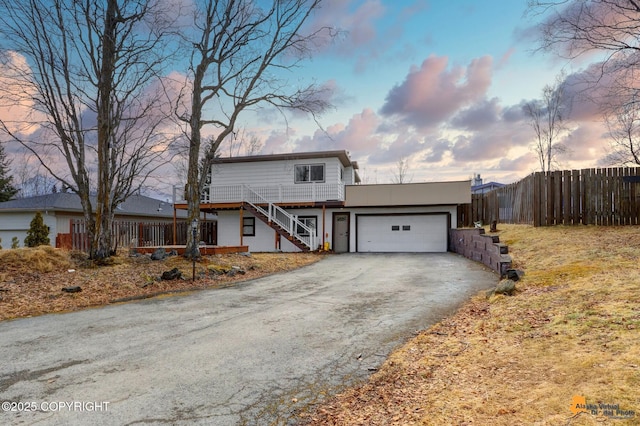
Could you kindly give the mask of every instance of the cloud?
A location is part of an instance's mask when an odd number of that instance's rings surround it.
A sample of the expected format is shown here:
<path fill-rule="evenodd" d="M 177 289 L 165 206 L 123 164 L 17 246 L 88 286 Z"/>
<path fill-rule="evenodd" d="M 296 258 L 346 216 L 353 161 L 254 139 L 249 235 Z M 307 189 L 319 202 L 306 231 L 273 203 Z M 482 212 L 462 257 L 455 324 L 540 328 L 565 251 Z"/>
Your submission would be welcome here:
<path fill-rule="evenodd" d="M 460 109 L 483 97 L 491 82 L 492 59 L 487 56 L 473 60 L 466 69 L 459 66 L 448 69 L 448 57 L 438 57 L 432 56 L 424 61 L 419 68 L 413 67 L 402 83 L 393 87 L 387 95 L 385 102 L 381 110 L 382 115 L 388 117 L 396 116 L 406 124 L 422 129 L 435 126 L 447 120 Z"/>
<path fill-rule="evenodd" d="M 483 99 L 470 107 L 460 112 L 451 120 L 450 125 L 457 128 L 468 130 L 480 130 L 485 129 L 495 123 L 499 120 L 500 108 L 499 101 L 496 97 L 489 100 Z"/>
<path fill-rule="evenodd" d="M 384 16 L 385 8 L 380 0 L 371 0 L 354 7 L 355 1 L 335 0 L 330 0 L 323 3 L 322 7 L 317 10 L 309 24 L 309 33 L 318 31 L 322 28 L 334 28 L 340 31 L 339 35 L 335 43 L 331 45 L 327 40 L 323 45 L 332 46 L 332 50 L 342 56 L 352 56 L 354 52 L 371 43 L 377 38 L 376 21 Z"/>
<path fill-rule="evenodd" d="M 24 136 L 29 135 L 36 131 L 40 126 L 34 123 L 41 122 L 45 117 L 35 109 L 36 104 L 33 99 L 37 96 L 37 89 L 27 83 L 31 80 L 31 69 L 25 57 L 13 51 L 2 51 L 0 55 L 0 100 L 0 118 L 8 130 L 13 133 Z"/>
<path fill-rule="evenodd" d="M 450 141 L 446 139 L 439 139 L 431 143 L 425 143 L 426 150 L 421 160 L 422 162 L 431 163 L 438 163 L 444 160 L 444 157 L 446 153 L 450 152 L 452 145 Z"/>
<path fill-rule="evenodd" d="M 515 54 L 516 50 L 515 48 L 509 48 L 503 55 L 500 59 L 498 63 L 497 68 L 501 69 L 507 66 L 512 56 Z"/>
<path fill-rule="evenodd" d="M 567 135 L 561 142 L 568 150 L 567 154 L 561 157 L 561 160 L 572 161 L 594 161 L 605 156 L 609 143 L 606 126 L 600 122 L 582 122 Z"/>
<path fill-rule="evenodd" d="M 491 169 L 506 172 L 515 172 L 521 175 L 524 174 L 528 174 L 534 171 L 538 168 L 538 160 L 536 156 L 533 152 L 528 152 L 524 154 L 516 157 L 507 157 L 500 159 L 499 164 Z"/>
<path fill-rule="evenodd" d="M 401 159 L 407 159 L 424 150 L 424 142 L 417 134 L 406 133 L 408 134 L 398 134 L 395 138 L 388 146 L 380 148 L 369 155 L 368 160 L 368 164 L 386 164 L 399 161 Z"/>
<path fill-rule="evenodd" d="M 377 129 L 381 123 L 380 119 L 374 111 L 370 109 L 364 109 L 361 113 L 353 115 L 347 124 L 338 123 L 328 127 L 325 132 L 318 130 L 310 137 L 304 137 L 295 141 L 296 151 L 342 150 L 348 150 L 355 156 L 361 158 L 379 149 L 383 141 L 377 133 Z"/>

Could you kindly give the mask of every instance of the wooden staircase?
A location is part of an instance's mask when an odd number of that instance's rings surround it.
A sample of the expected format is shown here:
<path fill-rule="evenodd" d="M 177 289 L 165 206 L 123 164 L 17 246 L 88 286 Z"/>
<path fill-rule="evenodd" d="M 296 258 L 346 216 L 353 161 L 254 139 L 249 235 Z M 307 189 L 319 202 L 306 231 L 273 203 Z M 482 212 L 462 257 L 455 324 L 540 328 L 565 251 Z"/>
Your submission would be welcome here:
<path fill-rule="evenodd" d="M 280 225 L 274 221 L 270 221 L 268 216 L 263 213 L 264 209 L 257 209 L 253 204 L 245 202 L 242 206 L 243 209 L 249 212 L 276 231 L 280 235 L 285 238 L 297 247 L 302 251 L 306 252 L 310 251 L 310 247 L 308 246 Z"/>
<path fill-rule="evenodd" d="M 272 228 L 279 234 L 303 251 L 312 251 L 317 249 L 315 230 L 298 220 L 296 216 L 290 214 L 280 207 L 267 201 L 249 187 L 245 187 L 243 191 L 243 197 L 242 208 L 249 212 Z"/>

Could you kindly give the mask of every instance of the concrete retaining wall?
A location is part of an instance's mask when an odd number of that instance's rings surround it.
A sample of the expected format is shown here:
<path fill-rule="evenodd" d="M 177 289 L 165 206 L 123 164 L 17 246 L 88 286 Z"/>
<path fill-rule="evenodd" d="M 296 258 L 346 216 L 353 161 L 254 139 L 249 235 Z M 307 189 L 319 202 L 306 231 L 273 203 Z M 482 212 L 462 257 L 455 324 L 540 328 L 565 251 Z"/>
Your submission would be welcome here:
<path fill-rule="evenodd" d="M 462 255 L 470 259 L 484 264 L 498 273 L 501 277 L 506 275 L 506 271 L 511 268 L 512 260 L 508 252 L 508 246 L 500 243 L 498 235 L 485 235 L 485 230 L 481 228 L 473 229 L 450 229 L 450 246 L 448 250 Z"/>

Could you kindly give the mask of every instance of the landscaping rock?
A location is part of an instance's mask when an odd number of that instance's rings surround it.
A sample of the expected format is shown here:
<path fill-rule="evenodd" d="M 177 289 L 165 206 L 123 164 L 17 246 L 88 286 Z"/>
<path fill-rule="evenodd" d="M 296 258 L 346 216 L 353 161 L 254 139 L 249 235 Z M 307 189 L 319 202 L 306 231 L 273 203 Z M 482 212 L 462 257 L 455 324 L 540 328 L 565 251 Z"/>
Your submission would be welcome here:
<path fill-rule="evenodd" d="M 219 265 L 209 265 L 207 268 L 209 272 L 209 274 L 213 276 L 217 276 L 226 274 L 231 270 L 227 267 L 226 267 Z"/>
<path fill-rule="evenodd" d="M 167 256 L 177 256 L 178 254 L 176 250 L 174 249 L 173 249 L 169 252 L 168 252 Z"/>
<path fill-rule="evenodd" d="M 165 249 L 161 247 L 159 248 L 157 248 L 151 256 L 151 260 L 162 260 L 166 258 L 167 257 L 167 253 Z"/>
<path fill-rule="evenodd" d="M 70 287 L 66 287 L 62 288 L 62 292 L 69 293 L 77 293 L 82 291 L 81 287 L 79 286 L 68 286 Z"/>
<path fill-rule="evenodd" d="M 524 275 L 524 271 L 520 270 L 512 269 L 508 269 L 506 272 L 506 278 L 515 282 L 519 281 L 522 276 Z"/>
<path fill-rule="evenodd" d="M 246 274 L 246 271 L 240 267 L 238 266 L 232 266 L 232 267 L 231 271 L 235 271 L 236 275 L 237 274 L 243 275 Z"/>
<path fill-rule="evenodd" d="M 513 295 L 516 289 L 516 286 L 515 281 L 508 279 L 500 281 L 500 282 L 494 291 L 495 294 L 498 294 Z"/>
<path fill-rule="evenodd" d="M 179 268 L 173 268 L 172 270 L 163 272 L 161 278 L 163 280 L 175 280 L 183 278 L 182 277 L 182 273 L 177 269 Z"/>

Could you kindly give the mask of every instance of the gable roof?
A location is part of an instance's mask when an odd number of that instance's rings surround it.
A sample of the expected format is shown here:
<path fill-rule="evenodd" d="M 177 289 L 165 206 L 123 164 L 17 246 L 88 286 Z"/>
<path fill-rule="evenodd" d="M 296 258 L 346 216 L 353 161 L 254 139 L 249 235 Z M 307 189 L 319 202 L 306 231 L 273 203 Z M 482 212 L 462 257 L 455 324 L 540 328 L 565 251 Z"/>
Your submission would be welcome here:
<path fill-rule="evenodd" d="M 477 191 L 481 191 L 487 189 L 495 189 L 500 188 L 505 186 L 505 184 L 492 181 L 490 182 L 473 186 L 471 186 L 471 190 L 472 192 Z"/>
<path fill-rule="evenodd" d="M 23 198 L 8 201 L 0 203 L 0 212 L 5 211 L 41 211 L 82 212 L 82 207 L 80 201 L 80 197 L 74 193 L 68 193 L 60 192 L 45 195 Z M 132 195 L 125 201 L 118 206 L 116 210 L 116 215 L 140 216 L 150 216 L 158 218 L 173 218 L 173 211 L 172 204 L 156 199 L 140 195 Z M 181 211 L 177 212 L 178 217 L 186 216 L 186 212 Z M 95 206 L 96 197 L 92 195 L 91 201 Z"/>

